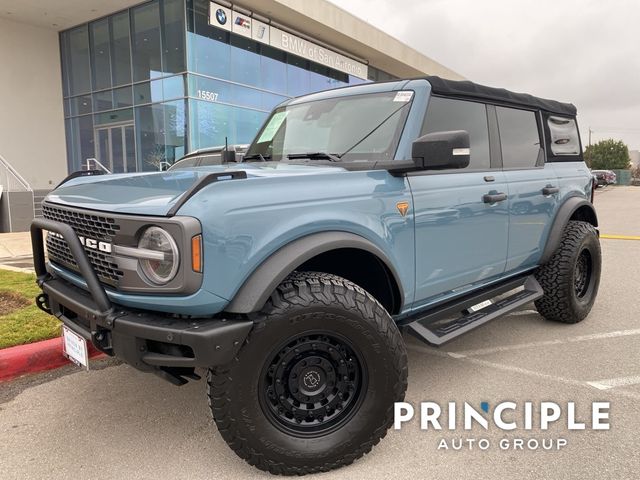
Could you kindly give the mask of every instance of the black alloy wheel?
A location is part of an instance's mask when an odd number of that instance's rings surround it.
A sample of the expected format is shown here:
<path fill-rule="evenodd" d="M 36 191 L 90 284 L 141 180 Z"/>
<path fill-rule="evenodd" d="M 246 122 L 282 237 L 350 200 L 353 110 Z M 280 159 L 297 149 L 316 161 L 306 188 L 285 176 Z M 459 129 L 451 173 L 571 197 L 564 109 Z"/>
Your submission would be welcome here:
<path fill-rule="evenodd" d="M 294 435 L 307 436 L 316 436 L 323 435 L 347 420 L 359 407 L 361 396 L 366 387 L 366 372 L 363 368 L 362 360 L 348 340 L 327 332 L 317 332 L 297 336 L 289 341 L 273 357 L 264 370 L 260 387 L 262 406 L 275 425 Z"/>
<path fill-rule="evenodd" d="M 592 279 L 593 263 L 591 255 L 587 249 L 583 249 L 579 254 L 574 272 L 574 285 L 576 296 L 581 299 L 587 294 L 590 286 L 592 286 Z"/>

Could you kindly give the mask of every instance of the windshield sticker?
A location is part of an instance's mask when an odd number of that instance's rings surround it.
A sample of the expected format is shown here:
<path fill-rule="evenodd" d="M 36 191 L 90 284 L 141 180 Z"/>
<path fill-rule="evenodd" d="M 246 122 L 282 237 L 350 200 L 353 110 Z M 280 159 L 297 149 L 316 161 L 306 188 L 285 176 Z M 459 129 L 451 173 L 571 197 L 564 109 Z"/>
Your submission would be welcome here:
<path fill-rule="evenodd" d="M 277 132 L 284 121 L 289 111 L 282 111 L 274 114 L 260 136 L 257 143 L 261 143 L 271 141 Z"/>
<path fill-rule="evenodd" d="M 395 102 L 406 102 L 410 101 L 413 95 L 413 91 L 398 91 L 396 95 L 393 100 Z"/>

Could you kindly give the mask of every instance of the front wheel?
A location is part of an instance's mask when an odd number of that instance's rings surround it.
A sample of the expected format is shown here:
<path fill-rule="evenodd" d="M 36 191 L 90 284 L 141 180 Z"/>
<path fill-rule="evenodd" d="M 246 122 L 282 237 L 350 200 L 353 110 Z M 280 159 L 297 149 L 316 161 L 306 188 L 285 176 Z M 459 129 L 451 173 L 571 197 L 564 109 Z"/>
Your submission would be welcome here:
<path fill-rule="evenodd" d="M 210 404 L 219 432 L 233 450 L 250 464 L 272 473 L 290 475 L 325 471 L 349 464 L 369 451 L 386 433 L 393 421 L 393 402 L 403 401 L 407 383 L 407 357 L 404 342 L 395 324 L 383 307 L 367 292 L 343 278 L 323 273 L 301 272 L 290 275 L 277 289 L 263 310 L 262 315 L 239 354 L 231 364 L 210 370 L 208 381 Z"/>
<path fill-rule="evenodd" d="M 584 319 L 590 311 L 596 298 L 599 285 L 601 270 L 601 251 L 597 232 L 591 224 L 580 221 L 570 221 L 565 229 L 560 245 L 548 263 L 539 268 L 535 275 L 543 290 L 545 295 L 534 303 L 540 314 L 547 319 L 567 323 L 577 323 Z"/>

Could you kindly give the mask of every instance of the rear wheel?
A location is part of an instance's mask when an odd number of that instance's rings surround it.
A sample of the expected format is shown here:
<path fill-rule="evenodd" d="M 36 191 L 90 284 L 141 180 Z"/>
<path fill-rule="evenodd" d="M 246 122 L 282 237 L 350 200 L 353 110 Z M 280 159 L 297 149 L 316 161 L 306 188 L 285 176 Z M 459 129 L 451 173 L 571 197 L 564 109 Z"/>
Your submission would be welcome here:
<path fill-rule="evenodd" d="M 548 263 L 538 269 L 536 277 L 544 291 L 544 296 L 535 302 L 538 312 L 547 319 L 567 323 L 577 323 L 584 319 L 591 310 L 598 291 L 601 269 L 601 250 L 596 230 L 591 224 L 580 221 L 570 221 L 565 230 L 559 247 Z"/>
<path fill-rule="evenodd" d="M 403 401 L 407 383 L 407 358 L 403 340 L 395 324 L 383 307 L 363 289 L 340 277 L 321 273 L 305 272 L 292 274 L 278 287 L 265 307 L 259 320 L 236 359 L 229 365 L 210 370 L 208 382 L 211 409 L 221 435 L 238 455 L 256 467 L 273 473 L 289 475 L 325 471 L 349 464 L 369 451 L 386 433 L 393 421 L 393 402 Z"/>

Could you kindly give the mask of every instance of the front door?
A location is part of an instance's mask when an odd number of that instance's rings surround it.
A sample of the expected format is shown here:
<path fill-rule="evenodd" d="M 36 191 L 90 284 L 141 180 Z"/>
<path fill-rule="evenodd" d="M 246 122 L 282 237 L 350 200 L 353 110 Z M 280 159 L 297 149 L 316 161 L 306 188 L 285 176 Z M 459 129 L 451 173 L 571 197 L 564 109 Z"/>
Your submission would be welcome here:
<path fill-rule="evenodd" d="M 451 99 L 431 97 L 422 134 L 444 131 L 466 130 L 470 137 L 470 165 L 463 169 L 418 172 L 408 176 L 414 203 L 415 227 L 416 293 L 414 308 L 418 308 L 437 299 L 441 296 L 464 291 L 472 285 L 487 282 L 503 274 L 507 257 L 509 213 L 507 207 L 507 186 L 505 176 L 489 147 L 489 131 L 486 105 L 480 103 Z"/>
<path fill-rule="evenodd" d="M 137 171 L 136 160 L 134 127 L 132 123 L 115 125 L 101 126 L 95 130 L 97 159 L 102 165 L 113 173 L 133 172 Z"/>

